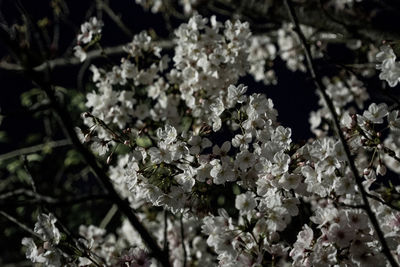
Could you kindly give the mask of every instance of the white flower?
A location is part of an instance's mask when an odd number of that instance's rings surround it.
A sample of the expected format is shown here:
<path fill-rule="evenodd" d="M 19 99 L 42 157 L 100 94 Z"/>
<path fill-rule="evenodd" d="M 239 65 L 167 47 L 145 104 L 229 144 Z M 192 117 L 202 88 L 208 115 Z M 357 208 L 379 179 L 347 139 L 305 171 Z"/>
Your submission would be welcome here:
<path fill-rule="evenodd" d="M 396 59 L 396 55 L 395 55 L 393 50 L 392 49 L 389 45 L 384 45 L 380 47 L 380 53 L 379 51 L 376 55 L 376 60 L 382 64 L 377 64 L 377 69 L 385 69 L 390 68 L 390 66 L 394 63 Z"/>
<path fill-rule="evenodd" d="M 321 182 L 321 175 L 319 174 L 313 169 L 309 166 L 303 166 L 301 170 L 302 174 L 306 177 L 305 182 L 307 186 L 307 190 L 308 192 L 317 194 L 322 197 L 324 197 L 327 195 L 329 188 L 325 188 L 323 184 Z"/>
<path fill-rule="evenodd" d="M 284 173 L 281 178 L 280 177 L 279 183 L 283 188 L 287 190 L 296 189 L 298 186 L 302 178 L 300 175 L 294 174 Z"/>
<path fill-rule="evenodd" d="M 104 24 L 101 20 L 97 20 L 97 18 L 95 17 L 91 17 L 88 22 L 83 23 L 81 26 L 81 33 L 79 33 L 77 39 L 79 44 L 80 43 L 86 44 L 92 41 L 93 35 L 101 33 L 101 30 Z"/>
<path fill-rule="evenodd" d="M 194 177 L 196 174 L 196 170 L 194 169 L 189 165 L 185 164 L 186 165 L 179 165 L 179 168 L 184 172 L 179 174 L 174 176 L 174 177 L 178 184 L 180 184 L 185 192 L 190 192 L 195 183 L 195 181 Z"/>
<path fill-rule="evenodd" d="M 380 79 L 385 80 L 389 83 L 389 86 L 393 87 L 397 85 L 400 80 L 400 63 L 396 61 L 396 56 L 393 51 L 391 47 L 389 45 L 385 45 L 380 48 L 381 50 L 376 56 L 377 61 L 382 63 L 376 65 L 376 68 L 381 70 L 381 72 L 379 76 Z"/>
<path fill-rule="evenodd" d="M 246 96 L 243 94 L 245 94 L 247 90 L 247 86 L 245 86 L 242 84 L 241 84 L 238 86 L 231 85 L 228 87 L 228 91 L 227 102 L 229 103 L 228 105 L 229 107 L 233 107 L 237 103 L 242 103 L 246 100 Z"/>
<path fill-rule="evenodd" d="M 268 220 L 267 221 L 268 229 L 273 232 L 277 231 L 281 231 L 285 229 L 288 223 L 289 224 L 291 220 L 291 218 L 286 208 L 282 207 L 275 207 L 267 211 Z"/>
<path fill-rule="evenodd" d="M 231 148 L 231 142 L 227 141 L 225 141 L 220 148 L 218 145 L 213 146 L 212 151 L 214 155 L 219 156 L 221 157 L 221 161 L 225 162 L 229 162 L 230 161 L 230 157 L 227 155 Z"/>
<path fill-rule="evenodd" d="M 389 67 L 391 68 L 382 68 L 379 78 L 382 80 L 386 80 L 388 82 L 389 86 L 394 87 L 399 83 L 400 79 L 400 62 L 395 62 Z"/>
<path fill-rule="evenodd" d="M 34 231 L 41 236 L 44 241 L 49 241 L 54 244 L 58 244 L 60 240 L 61 236 L 59 231 L 55 225 L 55 223 L 57 220 L 51 213 L 47 215 L 45 214 L 39 214 L 37 223 L 35 224 Z"/>
<path fill-rule="evenodd" d="M 369 120 L 374 123 L 383 123 L 383 119 L 387 114 L 388 116 L 388 108 L 386 104 L 384 103 L 382 103 L 378 105 L 375 104 L 377 103 L 372 103 L 369 107 L 367 111 L 364 111 L 363 116 Z"/>
<path fill-rule="evenodd" d="M 170 150 L 171 147 L 166 144 L 166 143 L 161 141 L 161 142 L 158 143 L 158 147 L 152 147 L 148 150 L 148 154 L 149 154 L 151 158 L 151 162 L 154 164 L 158 164 L 162 162 L 169 163 L 171 163 L 173 159 L 173 151 Z"/>
<path fill-rule="evenodd" d="M 354 237 L 355 232 L 354 231 L 354 230 L 350 228 L 337 223 L 333 223 L 329 228 L 327 235 L 329 241 L 335 243 L 340 247 L 342 248 L 348 246 L 350 242 Z"/>
<path fill-rule="evenodd" d="M 355 187 L 354 178 L 352 177 L 345 176 L 334 180 L 334 189 L 337 195 L 341 195 L 350 194 L 354 192 L 355 191 Z"/>
<path fill-rule="evenodd" d="M 172 143 L 176 140 L 177 136 L 177 132 L 175 128 L 173 126 L 166 124 L 168 125 L 165 125 L 164 129 L 158 128 L 157 131 L 157 136 L 159 139 L 159 140 L 163 141 L 167 144 L 171 144 Z"/>
<path fill-rule="evenodd" d="M 215 102 L 210 105 L 210 109 L 213 113 L 216 116 L 220 116 L 223 112 L 225 109 L 223 102 L 221 98 L 218 98 Z"/>
<path fill-rule="evenodd" d="M 247 150 L 243 150 L 239 154 L 238 153 L 235 161 L 235 165 L 240 167 L 239 168 L 243 171 L 244 171 L 250 167 L 252 167 L 256 161 L 255 155 L 251 153 Z"/>
<path fill-rule="evenodd" d="M 74 50 L 74 56 L 78 58 L 79 58 L 80 62 L 81 62 L 85 61 L 87 57 L 87 53 L 86 52 L 81 46 L 78 45 L 73 48 Z"/>
<path fill-rule="evenodd" d="M 365 213 L 360 211 L 353 210 L 351 211 L 345 211 L 346 216 L 348 221 L 349 227 L 353 229 L 360 229 L 362 230 L 367 228 L 368 226 L 368 217 Z"/>
<path fill-rule="evenodd" d="M 94 137 L 92 138 L 93 142 L 91 146 L 91 149 L 99 154 L 99 156 L 102 156 L 106 154 L 109 149 L 110 142 L 105 140 L 102 140 L 96 137 Z"/>
<path fill-rule="evenodd" d="M 311 254 L 311 256 L 312 266 L 316 267 L 320 267 L 333 266 L 337 263 L 337 249 L 333 246 L 325 246 L 320 243 L 322 242 L 318 242 L 314 249 L 314 250 Z"/>
<path fill-rule="evenodd" d="M 235 205 L 236 209 L 237 209 L 242 213 L 247 213 L 255 209 L 257 205 L 257 204 L 254 193 L 247 191 L 246 193 L 242 194 L 236 196 Z"/>
<path fill-rule="evenodd" d="M 41 249 L 42 251 L 39 251 L 37 247 L 32 238 L 26 238 L 26 237 L 22 239 L 22 245 L 27 247 L 26 252 L 26 258 L 30 260 L 35 263 L 44 263 L 46 262 L 46 258 L 43 256 L 43 249 Z"/>
<path fill-rule="evenodd" d="M 390 112 L 387 118 L 389 125 L 390 129 L 392 130 L 399 131 L 400 129 L 400 121 L 399 112 L 398 110 L 394 110 Z"/>
<path fill-rule="evenodd" d="M 237 134 L 232 140 L 232 146 L 236 147 L 240 147 L 240 150 L 244 150 L 248 149 L 249 146 L 248 145 L 252 140 L 252 135 L 249 133 L 248 133 L 244 135 Z"/>
<path fill-rule="evenodd" d="M 278 126 L 272 135 L 271 140 L 272 140 L 279 143 L 283 145 L 287 145 L 291 143 L 291 138 L 290 140 L 291 134 L 291 129 L 289 128 L 285 128 L 282 126 Z"/>
<path fill-rule="evenodd" d="M 286 154 L 282 152 L 279 152 L 274 155 L 273 160 L 274 163 L 271 169 L 271 174 L 274 176 L 282 174 L 288 171 L 289 167 L 290 159 L 289 155 Z"/>
<path fill-rule="evenodd" d="M 212 165 L 208 164 L 202 164 L 196 169 L 197 173 L 197 174 L 195 178 L 200 182 L 206 182 L 204 181 L 208 178 L 212 178 L 210 172 L 213 167 Z"/>

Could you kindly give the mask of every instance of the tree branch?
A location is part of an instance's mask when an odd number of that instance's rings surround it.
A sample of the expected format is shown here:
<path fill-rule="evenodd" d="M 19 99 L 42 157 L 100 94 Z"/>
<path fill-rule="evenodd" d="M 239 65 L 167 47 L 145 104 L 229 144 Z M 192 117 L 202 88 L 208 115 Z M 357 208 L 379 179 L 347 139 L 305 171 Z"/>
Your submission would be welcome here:
<path fill-rule="evenodd" d="M 27 232 L 29 232 L 32 236 L 36 236 L 37 237 L 41 240 L 42 240 L 41 236 L 36 233 L 33 231 L 27 226 L 21 222 L 17 220 L 17 219 L 5 212 L 0 210 L 0 214 L 10 221 L 14 223 L 19 226 L 19 227 Z"/>

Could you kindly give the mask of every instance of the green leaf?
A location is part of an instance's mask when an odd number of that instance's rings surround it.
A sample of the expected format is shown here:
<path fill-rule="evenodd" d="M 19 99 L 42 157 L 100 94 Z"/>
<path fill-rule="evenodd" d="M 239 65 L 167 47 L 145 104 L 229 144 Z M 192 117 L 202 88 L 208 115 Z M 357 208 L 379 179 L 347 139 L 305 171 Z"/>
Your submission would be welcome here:
<path fill-rule="evenodd" d="M 191 117 L 186 116 L 182 118 L 182 131 L 185 132 L 186 132 L 191 128 L 193 120 Z"/>
<path fill-rule="evenodd" d="M 147 136 L 143 136 L 136 138 L 136 144 L 141 147 L 146 148 L 150 147 L 152 144 L 152 143 L 151 139 Z"/>
<path fill-rule="evenodd" d="M 233 185 L 232 190 L 235 195 L 239 195 L 241 192 L 241 191 L 238 185 L 234 184 L 236 185 Z"/>

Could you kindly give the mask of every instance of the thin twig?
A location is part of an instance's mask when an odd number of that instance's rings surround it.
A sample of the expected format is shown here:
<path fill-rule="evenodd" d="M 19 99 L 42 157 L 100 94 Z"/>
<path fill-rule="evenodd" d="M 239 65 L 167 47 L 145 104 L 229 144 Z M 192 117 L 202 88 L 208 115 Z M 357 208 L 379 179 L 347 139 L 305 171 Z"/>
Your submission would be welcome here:
<path fill-rule="evenodd" d="M 399 266 L 393 257 L 384 236 L 377 219 L 370 206 L 365 189 L 364 189 L 361 178 L 356 167 L 349 147 L 342 131 L 341 132 L 340 123 L 333 104 L 326 92 L 323 85 L 321 77 L 316 73 L 313 60 L 311 55 L 311 51 L 306 39 L 302 31 L 294 9 L 291 0 L 285 0 L 284 2 L 290 18 L 294 25 L 294 29 L 303 45 L 306 61 L 306 66 L 314 82 L 317 89 L 318 89 L 327 105 L 332 117 L 333 121 L 346 155 L 348 163 L 353 174 L 363 200 L 365 210 L 372 224 L 382 246 L 382 253 L 385 255 L 392 266 Z"/>
<path fill-rule="evenodd" d="M 400 211 L 400 207 L 398 207 L 390 203 L 383 200 L 377 196 L 376 196 L 372 194 L 367 193 L 367 195 L 368 197 L 377 201 L 395 210 Z"/>
<path fill-rule="evenodd" d="M 106 229 L 107 226 L 118 210 L 117 204 L 116 206 L 114 203 L 107 213 L 101 222 L 99 226 L 99 228 Z"/>
<path fill-rule="evenodd" d="M 133 34 L 129 29 L 122 21 L 119 16 L 115 14 L 113 10 L 103 1 L 101 0 L 97 0 L 97 4 L 99 8 L 103 9 L 107 14 L 115 23 L 122 31 L 127 37 L 132 38 L 133 36 Z"/>
<path fill-rule="evenodd" d="M 42 240 L 41 236 L 36 233 L 33 231 L 27 226 L 23 223 L 17 220 L 17 219 L 5 212 L 0 210 L 0 214 L 2 215 L 10 221 L 16 224 L 22 229 L 28 232 L 32 235 L 37 237 Z"/>

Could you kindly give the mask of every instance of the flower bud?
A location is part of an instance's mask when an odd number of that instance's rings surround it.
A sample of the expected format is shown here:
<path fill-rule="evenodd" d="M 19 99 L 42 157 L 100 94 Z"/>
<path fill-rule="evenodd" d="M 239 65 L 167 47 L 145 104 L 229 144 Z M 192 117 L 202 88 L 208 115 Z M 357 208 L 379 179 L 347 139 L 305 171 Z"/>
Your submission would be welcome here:
<path fill-rule="evenodd" d="M 386 175 L 387 171 L 387 170 L 386 166 L 381 163 L 377 166 L 376 173 L 382 176 Z"/>
<path fill-rule="evenodd" d="M 84 112 L 82 115 L 83 118 L 88 118 L 92 116 L 89 112 Z"/>
<path fill-rule="evenodd" d="M 107 164 L 111 164 L 110 163 L 112 159 L 112 154 L 107 157 L 107 162 L 106 160 Z"/>
<path fill-rule="evenodd" d="M 85 143 L 90 141 L 91 139 L 91 133 L 89 133 L 84 136 L 84 141 Z"/>

